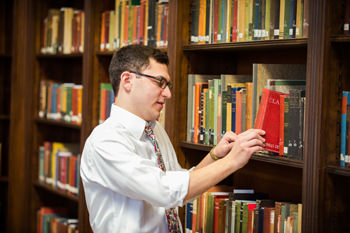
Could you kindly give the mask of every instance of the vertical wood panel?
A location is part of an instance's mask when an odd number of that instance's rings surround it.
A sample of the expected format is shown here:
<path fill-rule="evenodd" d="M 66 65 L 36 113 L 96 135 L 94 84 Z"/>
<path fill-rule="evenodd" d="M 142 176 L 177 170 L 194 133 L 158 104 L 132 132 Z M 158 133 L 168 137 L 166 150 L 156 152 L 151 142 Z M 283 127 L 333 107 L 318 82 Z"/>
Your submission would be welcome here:
<path fill-rule="evenodd" d="M 34 58 L 34 46 L 32 46 L 33 38 L 32 4 L 31 0 L 16 0 L 14 3 L 14 15 L 13 22 L 16 22 L 13 29 L 13 59 L 11 91 L 10 130 L 9 167 L 9 181 L 8 206 L 10 207 L 8 210 L 9 225 L 10 232 L 19 233 L 30 231 L 29 215 L 31 188 L 31 184 L 30 180 L 31 174 L 31 144 L 32 126 L 31 117 L 33 113 L 32 108 L 33 84 L 32 80 L 33 76 L 32 62 Z"/>
<path fill-rule="evenodd" d="M 303 187 L 302 197 L 303 203 L 303 232 L 316 233 L 320 231 L 320 221 L 323 208 L 319 203 L 323 198 L 320 192 L 325 173 L 324 165 L 325 160 L 321 153 L 322 133 L 324 133 L 322 129 L 322 117 L 324 117 L 322 109 L 323 99 L 323 89 L 324 73 L 326 50 L 326 32 L 325 24 L 326 18 L 325 14 L 326 10 L 326 0 L 320 0 L 318 1 L 309 1 L 309 35 L 308 50 L 307 65 L 306 110 L 305 116 L 306 116 L 305 154 L 304 158 Z"/>

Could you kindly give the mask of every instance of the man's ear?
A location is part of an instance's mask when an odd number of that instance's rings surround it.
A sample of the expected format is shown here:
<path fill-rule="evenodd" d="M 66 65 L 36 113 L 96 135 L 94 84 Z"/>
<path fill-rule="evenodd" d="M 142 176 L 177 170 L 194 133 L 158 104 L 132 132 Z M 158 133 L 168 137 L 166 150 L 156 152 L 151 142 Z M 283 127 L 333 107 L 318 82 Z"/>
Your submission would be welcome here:
<path fill-rule="evenodd" d="M 121 74 L 120 88 L 123 88 L 126 92 L 130 92 L 131 90 L 133 80 L 133 76 L 128 72 L 126 71 Z"/>

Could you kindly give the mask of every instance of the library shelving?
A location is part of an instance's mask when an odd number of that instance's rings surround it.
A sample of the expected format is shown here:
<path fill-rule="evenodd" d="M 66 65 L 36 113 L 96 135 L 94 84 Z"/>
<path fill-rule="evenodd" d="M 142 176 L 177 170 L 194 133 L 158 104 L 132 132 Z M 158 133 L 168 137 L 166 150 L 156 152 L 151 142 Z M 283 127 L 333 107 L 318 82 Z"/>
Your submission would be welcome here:
<path fill-rule="evenodd" d="M 308 22 L 309 28 L 307 37 L 294 39 L 248 41 L 229 43 L 203 44 L 190 44 L 192 20 L 191 14 L 193 7 L 188 1 L 176 1 L 170 2 L 170 17 L 169 22 L 175 30 L 169 31 L 169 54 L 172 59 L 170 66 L 170 72 L 174 80 L 174 98 L 167 103 L 173 107 L 167 113 L 167 119 L 171 119 L 166 128 L 176 147 L 176 151 L 181 164 L 190 167 L 194 165 L 207 154 L 211 147 L 187 142 L 186 136 L 187 88 L 187 74 L 252 74 L 252 63 L 271 63 L 286 64 L 297 63 L 306 65 L 306 99 L 304 153 L 304 159 L 300 161 L 276 158 L 270 156 L 254 155 L 248 165 L 232 175 L 230 182 L 234 187 L 243 188 L 253 188 L 257 191 L 268 193 L 272 199 L 281 200 L 292 200 L 303 204 L 302 225 L 302 232 L 345 232 L 349 230 L 346 220 L 349 216 L 349 203 L 346 199 L 349 193 L 348 188 L 348 171 L 339 167 L 339 159 L 340 87 L 342 82 L 349 89 L 347 68 L 349 64 L 347 53 L 349 41 L 348 36 L 344 36 L 342 30 L 344 22 L 344 6 L 346 1 L 303 1 L 308 3 Z"/>
<path fill-rule="evenodd" d="M 169 4 L 168 25 L 168 44 L 167 51 L 170 58 L 169 71 L 174 83 L 173 96 L 166 105 L 165 127 L 177 153 L 180 164 L 189 169 L 205 156 L 212 146 L 190 143 L 186 141 L 187 101 L 187 74 L 252 74 L 252 63 L 302 64 L 306 65 L 306 99 L 304 153 L 303 160 L 295 160 L 259 154 L 254 155 L 246 166 L 225 180 L 224 183 L 239 188 L 253 188 L 257 191 L 268 193 L 271 199 L 280 200 L 290 200 L 303 204 L 302 223 L 302 231 L 310 233 L 327 232 L 349 232 L 348 220 L 350 211 L 349 192 L 349 169 L 339 167 L 341 91 L 350 89 L 349 57 L 350 45 L 349 36 L 343 34 L 345 0 L 337 0 L 303 1 L 309 3 L 307 10 L 309 28 L 307 37 L 287 39 L 249 41 L 209 44 L 191 44 L 192 1 L 182 0 L 170 0 Z M 84 191 L 80 185 L 79 196 L 74 196 L 57 190 L 39 181 L 39 147 L 46 141 L 58 141 L 79 143 L 81 150 L 88 135 L 99 122 L 99 112 L 100 84 L 109 82 L 108 69 L 113 51 L 100 51 L 101 21 L 102 12 L 115 9 L 115 0 L 96 1 L 90 0 L 56 0 L 52 1 L 36 0 L 15 1 L 1 1 L 0 6 L 0 20 L 0 34 L 0 74 L 1 82 L 6 81 L 5 92 L 0 92 L 0 103 L 5 103 L 7 110 L 0 112 L 0 121 L 1 127 L 9 125 L 8 167 L 3 156 L 2 175 L 0 179 L 1 190 L 9 190 L 1 198 L 8 198 L 7 219 L 7 232 L 36 232 L 36 211 L 42 206 L 67 207 L 70 217 L 79 218 L 79 232 L 91 232 L 84 196 Z M 41 54 L 41 50 L 44 20 L 51 8 L 60 9 L 62 6 L 83 10 L 85 15 L 84 38 L 84 51 L 76 54 Z M 61 83 L 74 83 L 83 85 L 82 108 L 82 122 L 80 126 L 64 122 L 40 118 L 38 114 L 40 103 L 40 80 L 51 80 Z"/>

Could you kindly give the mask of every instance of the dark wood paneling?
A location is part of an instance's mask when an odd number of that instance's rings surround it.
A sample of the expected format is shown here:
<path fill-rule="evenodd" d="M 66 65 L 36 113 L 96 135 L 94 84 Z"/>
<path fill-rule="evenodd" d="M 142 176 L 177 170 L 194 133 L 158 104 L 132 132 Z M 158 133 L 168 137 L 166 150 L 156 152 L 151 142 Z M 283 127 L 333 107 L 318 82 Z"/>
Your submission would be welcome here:
<path fill-rule="evenodd" d="M 32 1 L 28 0 L 14 0 L 14 19 L 19 20 L 14 24 L 13 31 L 13 48 L 11 84 L 10 139 L 9 158 L 9 167 L 8 204 L 12 207 L 8 209 L 8 227 L 11 232 L 17 233 L 30 231 L 30 215 L 29 211 L 31 203 L 30 201 L 31 193 L 31 184 L 28 179 L 31 175 L 31 157 L 32 145 L 31 141 L 32 133 L 32 126 L 31 117 L 33 114 L 32 102 L 33 104 L 33 91 L 38 90 L 34 87 L 33 76 L 34 47 L 32 46 L 33 40 L 33 23 L 32 16 L 33 10 Z M 22 43 L 24 41 L 27 43 Z"/>

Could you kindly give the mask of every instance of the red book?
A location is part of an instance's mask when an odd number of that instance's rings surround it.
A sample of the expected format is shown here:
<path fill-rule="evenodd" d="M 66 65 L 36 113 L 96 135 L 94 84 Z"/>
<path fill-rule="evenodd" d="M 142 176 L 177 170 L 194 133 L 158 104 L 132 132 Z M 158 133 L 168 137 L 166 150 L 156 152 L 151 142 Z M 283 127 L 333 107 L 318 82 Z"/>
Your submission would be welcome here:
<path fill-rule="evenodd" d="M 235 124 L 236 128 L 236 134 L 240 134 L 242 131 L 242 92 L 240 91 L 236 91 L 236 120 Z"/>
<path fill-rule="evenodd" d="M 144 27 L 145 21 L 145 4 L 146 0 L 141 0 L 140 3 L 140 22 L 139 31 L 140 29 L 139 36 L 139 42 L 141 45 L 144 41 L 144 29 L 145 25 Z"/>
<path fill-rule="evenodd" d="M 123 46 L 126 45 L 128 45 L 128 33 L 129 17 L 129 8 L 130 10 L 129 6 L 125 6 L 124 21 L 124 42 Z"/>
<path fill-rule="evenodd" d="M 253 229 L 254 223 L 254 211 L 256 207 L 256 204 L 252 203 L 249 203 L 248 206 L 248 212 L 247 229 L 247 233 L 253 233 L 254 227 Z"/>
<path fill-rule="evenodd" d="M 218 233 L 219 231 L 219 220 L 220 204 L 220 200 L 227 198 L 229 198 L 229 194 L 227 193 L 219 193 L 221 192 L 215 193 L 215 192 L 211 194 L 214 196 L 214 216 L 213 227 L 214 227 L 213 231 L 214 233 Z"/>
<path fill-rule="evenodd" d="M 219 2 L 218 0 L 214 0 L 214 34 L 213 32 L 214 36 L 214 43 L 217 43 L 218 26 L 218 19 L 219 15 L 218 11 L 220 10 L 218 10 L 219 6 Z"/>
<path fill-rule="evenodd" d="M 264 88 L 262 94 L 261 101 L 255 121 L 255 128 L 262 129 L 266 132 L 265 136 L 266 142 L 266 150 L 272 152 L 279 153 L 279 138 L 280 116 L 280 95 L 284 95 L 286 93 L 279 92 Z"/>
<path fill-rule="evenodd" d="M 232 15 L 232 42 L 236 42 L 237 40 L 237 15 L 238 9 L 237 11 L 238 5 L 238 0 L 234 0 L 234 3 Z"/>

